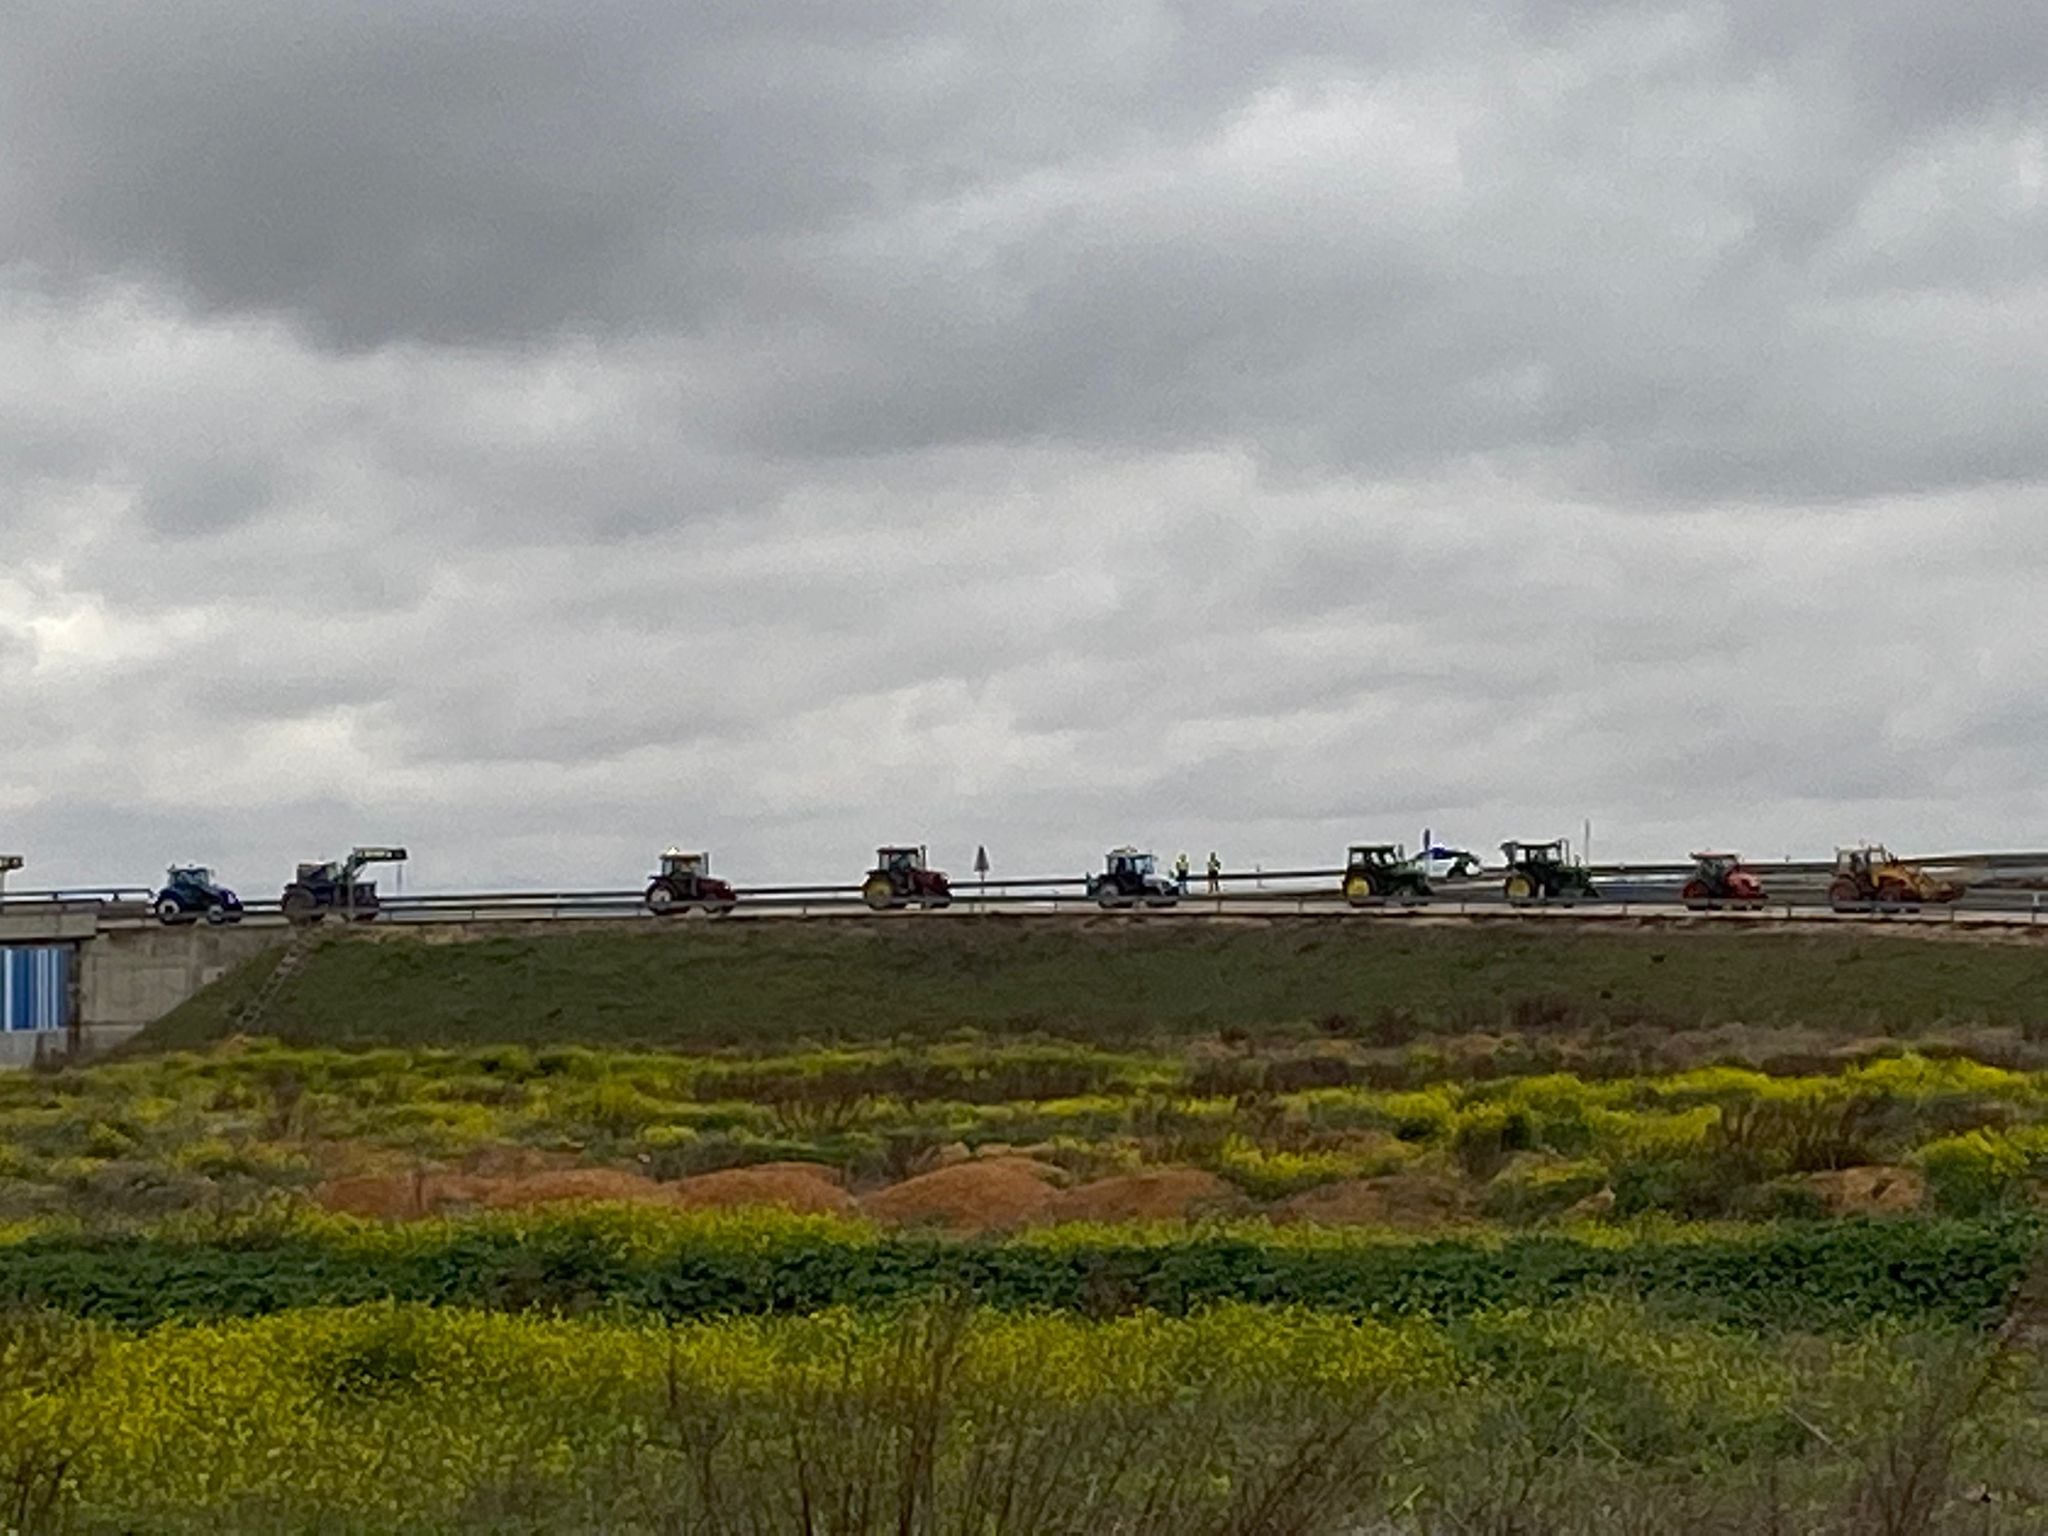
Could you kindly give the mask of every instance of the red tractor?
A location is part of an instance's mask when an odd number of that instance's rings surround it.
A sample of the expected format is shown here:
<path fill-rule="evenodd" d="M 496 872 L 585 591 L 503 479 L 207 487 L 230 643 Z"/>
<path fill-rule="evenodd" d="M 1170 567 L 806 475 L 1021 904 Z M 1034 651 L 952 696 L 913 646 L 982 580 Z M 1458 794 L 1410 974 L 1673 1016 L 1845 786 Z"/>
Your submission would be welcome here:
<path fill-rule="evenodd" d="M 1696 862 L 1695 872 L 1682 888 L 1681 899 L 1689 909 L 1698 911 L 1719 910 L 1762 910 L 1766 900 L 1764 888 L 1757 874 L 1742 864 L 1740 855 L 1732 852 L 1698 852 L 1693 855 Z"/>
<path fill-rule="evenodd" d="M 866 875 L 861 888 L 862 899 L 872 909 L 878 911 L 915 905 L 931 908 L 945 908 L 952 900 L 950 881 L 945 873 L 929 868 L 926 848 L 922 846 L 885 847 L 877 849 L 876 866 Z"/>
<path fill-rule="evenodd" d="M 733 886 L 709 874 L 708 854 L 685 852 L 672 848 L 661 854 L 659 871 L 651 880 L 644 897 L 645 905 L 656 915 L 682 914 L 700 906 L 708 915 L 721 916 L 731 912 L 738 902 Z"/>

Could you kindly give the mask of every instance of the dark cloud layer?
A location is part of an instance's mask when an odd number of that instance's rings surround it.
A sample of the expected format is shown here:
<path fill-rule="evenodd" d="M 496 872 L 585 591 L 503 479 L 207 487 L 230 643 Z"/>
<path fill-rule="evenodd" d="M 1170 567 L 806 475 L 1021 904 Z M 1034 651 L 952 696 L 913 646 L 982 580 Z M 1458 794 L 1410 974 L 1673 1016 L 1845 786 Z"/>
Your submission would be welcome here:
<path fill-rule="evenodd" d="M 2042 402 L 2048 395 L 2048 14 L 2025 2 L 1466 4 L 837 5 L 810 0 L 300 6 L 21 0 L 0 25 L 0 832 L 52 879 L 142 875 L 168 857 L 216 857 L 260 887 L 294 858 L 363 837 L 409 839 L 424 882 L 631 881 L 655 845 L 707 838 L 745 875 L 852 868 L 881 836 L 1061 869 L 1129 836 L 1287 863 L 1428 823 L 1473 841 L 1594 821 L 1611 852 L 1665 853 L 1697 837 L 1815 853 L 1839 838 L 2039 844 L 2044 826 Z"/>

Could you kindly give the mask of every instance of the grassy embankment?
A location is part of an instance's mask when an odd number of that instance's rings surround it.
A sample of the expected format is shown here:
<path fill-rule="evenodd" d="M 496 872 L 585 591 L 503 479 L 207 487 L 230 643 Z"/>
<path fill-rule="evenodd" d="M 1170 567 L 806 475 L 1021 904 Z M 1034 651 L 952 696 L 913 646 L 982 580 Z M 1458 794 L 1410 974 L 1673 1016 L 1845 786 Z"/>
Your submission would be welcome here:
<path fill-rule="evenodd" d="M 283 991 L 263 1030 L 295 1042 L 341 1045 L 594 1044 L 695 1049 L 951 1037 L 974 1031 L 1119 1043 L 1243 1031 L 1270 1037 L 1581 1029 L 1691 1031 L 1727 1024 L 1897 1036 L 1975 1026 L 2048 1032 L 2048 943 L 1985 942 L 1846 929 L 1791 933 L 1722 926 L 1615 928 L 1565 922 L 1483 926 L 1303 919 L 1228 925 L 1181 923 L 1070 925 L 967 921 L 614 929 L 432 945 L 399 933 L 321 946 Z M 217 1039 L 273 960 L 265 957 L 231 976 L 151 1029 L 146 1048 L 178 1048 Z"/>

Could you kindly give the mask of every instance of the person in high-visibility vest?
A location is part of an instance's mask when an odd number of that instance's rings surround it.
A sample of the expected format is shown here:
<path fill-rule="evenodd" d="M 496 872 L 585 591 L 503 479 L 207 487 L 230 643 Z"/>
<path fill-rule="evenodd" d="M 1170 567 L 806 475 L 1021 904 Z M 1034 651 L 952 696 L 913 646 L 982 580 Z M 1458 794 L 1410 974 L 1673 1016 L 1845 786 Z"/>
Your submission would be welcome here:
<path fill-rule="evenodd" d="M 1217 852 L 1211 851 L 1207 863 L 1207 881 L 1209 894 L 1220 894 L 1220 876 L 1222 868 Z"/>
<path fill-rule="evenodd" d="M 1174 868 L 1179 891 L 1182 896 L 1188 894 L 1190 867 L 1188 855 L 1183 851 L 1177 857 Z"/>

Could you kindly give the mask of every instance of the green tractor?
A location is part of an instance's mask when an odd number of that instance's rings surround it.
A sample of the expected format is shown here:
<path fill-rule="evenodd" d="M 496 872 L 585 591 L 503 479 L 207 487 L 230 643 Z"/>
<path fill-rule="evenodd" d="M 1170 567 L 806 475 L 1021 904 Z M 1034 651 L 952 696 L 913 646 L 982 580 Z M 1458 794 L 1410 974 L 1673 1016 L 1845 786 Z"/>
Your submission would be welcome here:
<path fill-rule="evenodd" d="M 1597 901 L 1600 897 L 1587 868 L 1572 859 L 1568 841 L 1562 839 L 1539 842 L 1506 841 L 1500 845 L 1507 871 L 1502 892 L 1508 903 L 1519 906 L 1554 901 L 1569 904 L 1577 900 Z"/>
<path fill-rule="evenodd" d="M 1403 845 L 1384 844 L 1380 845 L 1354 845 L 1349 849 L 1342 888 L 1347 903 L 1354 907 L 1377 906 L 1390 901 L 1401 904 L 1416 904 L 1428 901 L 1433 891 L 1421 861 L 1410 859 Z"/>

